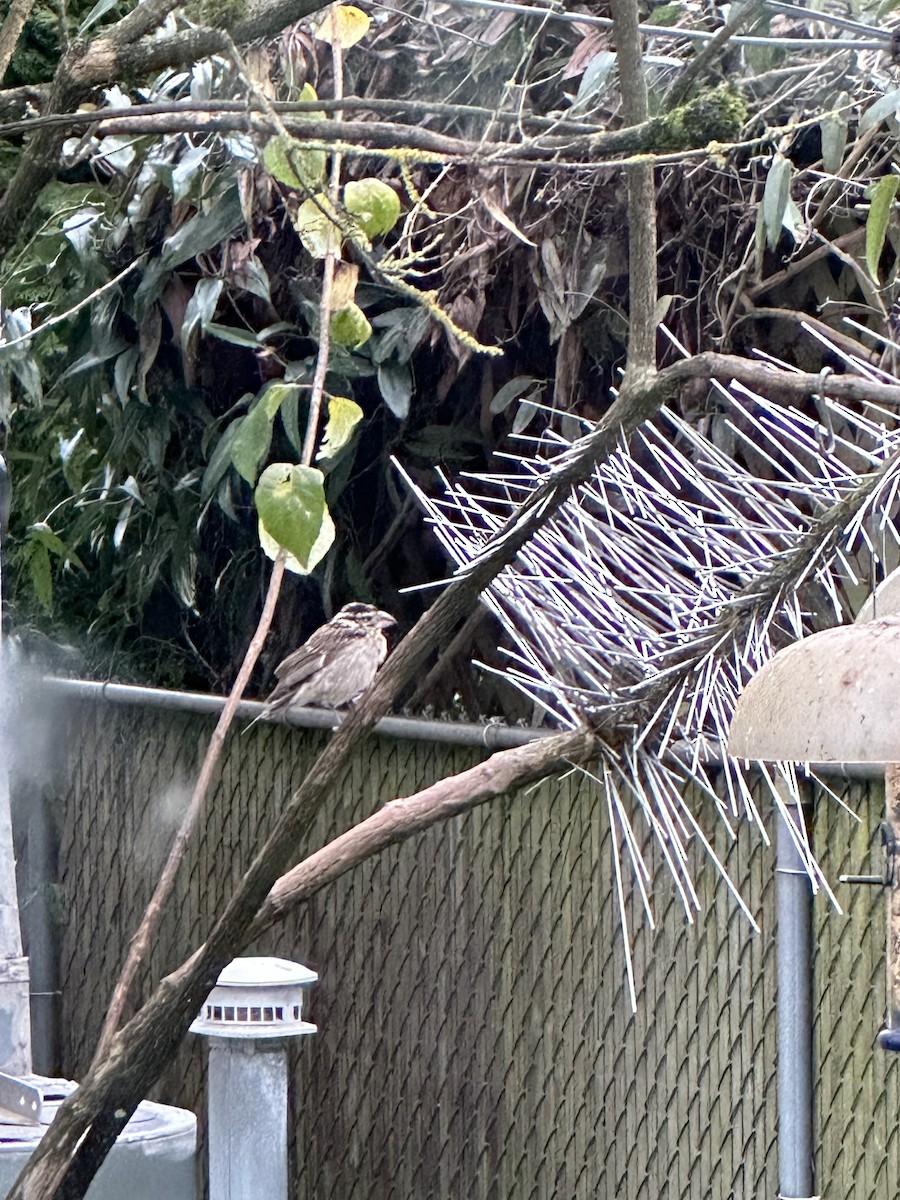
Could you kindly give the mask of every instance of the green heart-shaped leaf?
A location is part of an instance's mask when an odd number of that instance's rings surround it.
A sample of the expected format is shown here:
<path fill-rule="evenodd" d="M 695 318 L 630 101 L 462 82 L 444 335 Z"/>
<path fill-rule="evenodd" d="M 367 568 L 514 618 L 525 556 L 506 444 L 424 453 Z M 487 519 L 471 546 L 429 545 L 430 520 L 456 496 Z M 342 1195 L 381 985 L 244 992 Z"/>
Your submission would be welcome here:
<path fill-rule="evenodd" d="M 293 556 L 303 571 L 310 571 L 315 564 L 313 551 L 320 551 L 319 558 L 324 554 L 320 542 L 326 522 L 331 523 L 325 498 L 323 473 L 315 468 L 278 462 L 267 467 L 260 477 L 255 493 L 255 502 L 261 526 L 274 542 Z M 334 536 L 332 524 L 331 541 Z"/>

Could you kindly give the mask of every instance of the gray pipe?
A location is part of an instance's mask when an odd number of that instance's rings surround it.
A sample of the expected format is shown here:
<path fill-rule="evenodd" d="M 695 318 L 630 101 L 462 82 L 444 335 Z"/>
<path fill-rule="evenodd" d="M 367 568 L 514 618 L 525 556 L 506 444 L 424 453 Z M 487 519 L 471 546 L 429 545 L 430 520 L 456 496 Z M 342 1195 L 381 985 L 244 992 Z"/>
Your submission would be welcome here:
<path fill-rule="evenodd" d="M 776 820 L 776 891 L 777 925 L 776 943 L 777 977 L 776 1012 L 778 1046 L 777 1079 L 779 1196 L 789 1200 L 812 1197 L 814 1185 L 812 991 L 812 894 L 810 881 L 783 817 L 779 814 Z M 802 812 L 796 811 L 796 820 L 802 822 Z"/>
<path fill-rule="evenodd" d="M 481 724 L 392 716 L 381 719 L 374 729 L 382 736 L 442 743 L 465 744 L 493 749 L 519 746 L 556 733 L 554 729 L 541 729 L 489 723 Z M 63 697 L 160 708 L 167 710 L 217 715 L 225 704 L 225 698 L 220 696 L 57 677 L 46 677 L 45 684 Z M 331 730 L 340 722 L 340 716 L 331 710 L 306 708 L 285 713 L 287 723 L 298 727 Z M 243 700 L 238 707 L 238 716 L 249 719 L 258 717 L 265 707 L 261 702 Z"/>
<path fill-rule="evenodd" d="M 511 726 L 490 722 L 483 724 L 409 717 L 390 716 L 380 719 L 374 731 L 381 736 L 446 744 L 468 745 L 491 749 L 513 748 L 555 734 L 559 730 L 543 727 Z M 52 676 L 46 676 L 43 682 L 61 697 L 139 706 L 215 716 L 220 712 L 226 700 L 222 696 Z M 339 725 L 340 715 L 330 710 L 305 708 L 278 715 L 278 720 L 299 728 L 330 730 Z M 810 768 L 815 774 L 840 778 L 883 779 L 883 764 L 811 763 Z M 249 720 L 259 716 L 265 707 L 261 702 L 242 700 L 238 707 L 238 715 Z M 710 752 L 703 760 L 706 766 L 714 767 L 723 760 Z"/>

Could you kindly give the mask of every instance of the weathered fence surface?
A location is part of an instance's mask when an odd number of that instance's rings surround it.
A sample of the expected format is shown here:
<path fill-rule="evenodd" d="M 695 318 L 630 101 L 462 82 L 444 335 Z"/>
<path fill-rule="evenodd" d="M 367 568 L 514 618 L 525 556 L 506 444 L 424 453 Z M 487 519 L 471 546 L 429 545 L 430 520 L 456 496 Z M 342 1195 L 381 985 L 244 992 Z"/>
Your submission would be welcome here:
<path fill-rule="evenodd" d="M 632 904 L 639 1012 L 629 1014 L 604 797 L 588 779 L 572 776 L 447 823 L 369 862 L 320 894 L 257 951 L 297 958 L 321 973 L 310 1007 L 321 1032 L 295 1045 L 292 1192 L 299 1200 L 582 1200 L 698 1200 L 776 1196 L 775 1099 L 774 853 L 744 826 L 732 844 L 718 828 L 713 842 L 763 929 L 753 934 L 711 867 L 698 860 L 699 919 L 689 926 L 669 884 L 657 887 L 654 932 Z M 60 876 L 65 902 L 61 944 L 63 1070 L 76 1077 L 85 1069 L 125 945 L 141 914 L 211 723 L 204 718 L 87 703 L 72 715 L 70 773 L 60 804 Z M 872 1044 L 883 1015 L 883 917 L 878 890 L 842 888 L 846 916 L 816 900 L 819 1179 L 823 1195 L 850 1200 L 893 1199 L 900 1173 L 898 1067 Z M 154 977 L 178 963 L 204 933 L 322 739 L 280 727 L 260 726 L 232 740 L 201 839 L 186 865 L 149 968 Z M 318 820 L 310 845 L 318 845 L 385 802 L 477 761 L 473 751 L 373 738 L 354 761 L 339 795 Z M 881 866 L 867 842 L 881 815 L 879 790 L 855 783 L 844 791 L 860 825 L 830 801 L 818 800 L 814 834 L 829 875 Z M 194 1040 L 164 1078 L 157 1097 L 195 1108 L 203 1103 L 202 1049 Z"/>

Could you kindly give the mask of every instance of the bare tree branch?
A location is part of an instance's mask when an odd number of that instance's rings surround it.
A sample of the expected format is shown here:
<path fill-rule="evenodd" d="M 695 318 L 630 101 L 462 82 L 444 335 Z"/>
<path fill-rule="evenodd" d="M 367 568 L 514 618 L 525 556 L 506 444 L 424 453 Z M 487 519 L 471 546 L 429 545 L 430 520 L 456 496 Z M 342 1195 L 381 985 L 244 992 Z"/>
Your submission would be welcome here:
<path fill-rule="evenodd" d="M 522 746 L 495 753 L 491 758 L 460 774 L 444 779 L 409 797 L 393 801 L 301 862 L 277 881 L 248 932 L 248 940 L 254 940 L 305 900 L 370 857 L 409 838 L 436 823 L 468 811 L 488 801 L 510 793 L 588 759 L 595 750 L 596 738 L 587 730 L 556 735 Z"/>
<path fill-rule="evenodd" d="M 673 123 L 666 118 L 654 118 L 618 131 L 597 131 L 593 126 L 563 137 L 538 136 L 514 142 L 470 141 L 414 124 L 380 121 L 291 120 L 291 114 L 326 110 L 326 103 L 270 104 L 271 110 L 279 116 L 287 130 L 301 142 L 357 142 L 361 152 L 415 148 L 439 157 L 493 164 L 496 159 L 552 170 L 572 161 L 588 161 L 620 155 L 704 149 L 709 140 L 709 130 L 690 120 L 692 113 L 707 110 L 708 100 L 691 102 L 673 116 L 684 125 L 684 133 L 676 137 Z M 243 132 L 268 137 L 273 130 L 265 115 L 242 101 L 177 101 L 166 104 L 147 104 L 124 109 L 102 109 L 85 112 L 54 113 L 0 125 L 0 137 L 12 138 L 50 128 L 79 132 L 95 126 L 98 136 L 188 133 Z M 347 102 L 349 108 L 370 109 L 373 103 L 355 97 Z M 396 112 L 402 105 L 391 104 L 382 110 Z M 432 110 L 424 104 L 418 107 L 424 115 Z M 228 40 L 218 35 L 222 49 Z"/>
<path fill-rule="evenodd" d="M 640 383 L 656 369 L 657 237 L 656 222 L 656 201 L 652 165 L 642 163 L 627 167 L 629 251 L 629 331 L 626 387 L 635 379 Z M 649 110 L 636 0 L 610 0 L 617 50 L 619 84 L 627 123 L 632 126 L 648 121 Z"/>
<path fill-rule="evenodd" d="M 223 753 L 228 732 L 253 670 L 261 652 L 273 618 L 284 575 L 284 558 L 280 555 L 274 563 L 261 615 L 225 705 L 220 713 L 208 745 L 189 805 L 172 845 L 153 894 L 131 943 L 106 1013 L 95 1053 L 95 1061 L 102 1061 L 117 1030 L 140 964 L 144 960 L 161 921 L 165 906 L 173 890 L 177 874 L 205 808 L 208 793 Z"/>
<path fill-rule="evenodd" d="M 34 0 L 11 0 L 9 7 L 0 32 L 0 78 L 6 73 L 22 31 L 34 5 Z"/>
<path fill-rule="evenodd" d="M 786 371 L 761 362 L 756 362 L 736 356 L 707 352 L 673 364 L 660 373 L 658 385 L 670 396 L 676 393 L 680 385 L 692 379 L 715 379 L 723 382 L 738 381 L 763 395 L 786 401 L 800 401 L 817 394 L 846 401 L 874 403 L 894 407 L 900 405 L 900 386 L 868 379 L 862 376 L 839 374 L 814 375 L 798 371 Z"/>

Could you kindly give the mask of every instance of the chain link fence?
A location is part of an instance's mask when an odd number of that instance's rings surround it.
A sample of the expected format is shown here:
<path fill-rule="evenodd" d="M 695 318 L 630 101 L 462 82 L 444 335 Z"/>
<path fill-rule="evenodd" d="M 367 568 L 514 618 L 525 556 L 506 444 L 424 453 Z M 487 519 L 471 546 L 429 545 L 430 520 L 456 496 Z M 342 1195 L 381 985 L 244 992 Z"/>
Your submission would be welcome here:
<path fill-rule="evenodd" d="M 664 878 L 655 890 L 655 929 L 631 905 L 639 1013 L 630 1015 L 605 800 L 596 785 L 574 774 L 442 825 L 362 865 L 317 896 L 255 951 L 299 959 L 321 974 L 309 1006 L 321 1032 L 294 1044 L 291 1194 L 298 1200 L 545 1200 L 720 1200 L 777 1195 L 774 851 L 748 826 L 730 842 L 709 805 L 704 824 L 763 931 L 754 935 L 710 864 L 697 856 L 696 875 L 702 910 L 692 926 Z M 72 717 L 69 777 L 60 805 L 59 875 L 66 904 L 60 942 L 63 1070 L 75 1079 L 86 1069 L 124 950 L 148 899 L 212 724 L 207 719 L 141 708 L 83 704 Z M 845 916 L 816 901 L 817 1167 L 823 1196 L 863 1200 L 893 1197 L 898 1173 L 898 1074 L 893 1059 L 872 1047 L 883 1016 L 884 903 L 878 889 L 842 889 Z M 177 965 L 203 936 L 323 739 L 279 726 L 261 725 L 231 740 L 202 835 L 188 858 L 141 986 Z M 309 841 L 312 849 L 391 799 L 469 766 L 481 756 L 468 749 L 373 737 L 356 757 Z M 881 791 L 856 782 L 843 793 L 860 823 L 830 800 L 817 800 L 813 835 L 829 876 L 881 866 L 868 841 L 883 812 Z M 153 1097 L 203 1111 L 203 1067 L 200 1041 L 190 1037 Z"/>

